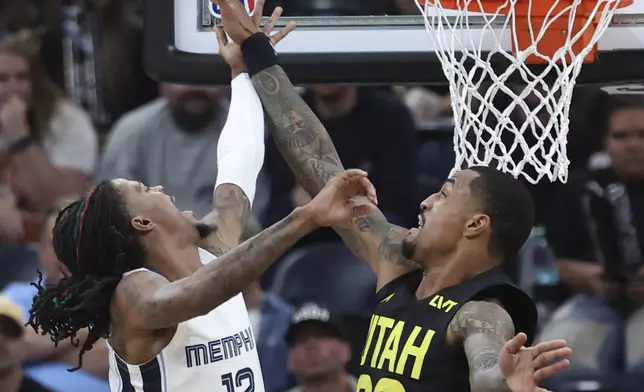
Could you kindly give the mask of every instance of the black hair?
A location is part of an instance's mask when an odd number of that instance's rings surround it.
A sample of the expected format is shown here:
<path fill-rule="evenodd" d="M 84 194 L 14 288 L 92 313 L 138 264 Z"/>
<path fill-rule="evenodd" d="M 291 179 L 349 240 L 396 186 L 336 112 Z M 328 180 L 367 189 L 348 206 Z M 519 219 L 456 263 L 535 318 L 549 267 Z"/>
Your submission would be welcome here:
<path fill-rule="evenodd" d="M 491 221 L 491 228 L 490 251 L 505 258 L 513 257 L 521 248 L 529 236 L 534 224 L 535 209 L 532 197 L 527 188 L 518 180 L 511 175 L 489 167 L 477 166 L 468 168 L 480 175 L 472 181 L 469 186 L 474 196 L 479 199 L 483 213 L 487 214 Z"/>
<path fill-rule="evenodd" d="M 76 347 L 80 343 L 76 337 L 80 329 L 88 328 L 88 335 L 81 347 L 78 366 L 69 371 L 79 370 L 82 366 L 82 356 L 101 338 L 107 338 L 110 331 L 110 305 L 113 294 L 124 273 L 143 266 L 145 252 L 137 233 L 131 225 L 131 218 L 121 193 L 110 181 L 104 181 L 91 189 L 87 195 L 65 207 L 58 215 L 52 232 L 54 249 L 58 259 L 69 269 L 71 275 L 66 275 L 56 284 L 43 283 L 43 277 L 39 270 L 39 283 L 31 283 L 39 290 L 33 301 L 28 324 L 37 332 L 50 335 L 52 340 L 56 344 L 69 338 Z"/>

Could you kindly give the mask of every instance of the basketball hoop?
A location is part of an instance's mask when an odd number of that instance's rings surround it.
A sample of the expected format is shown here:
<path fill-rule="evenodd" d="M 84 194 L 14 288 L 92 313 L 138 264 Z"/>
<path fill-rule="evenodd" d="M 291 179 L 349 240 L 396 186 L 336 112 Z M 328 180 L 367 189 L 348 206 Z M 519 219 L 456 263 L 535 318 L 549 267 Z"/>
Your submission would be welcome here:
<path fill-rule="evenodd" d="M 552 181 L 567 181 L 569 161 L 566 152 L 570 104 L 575 81 L 584 63 L 596 61 L 597 42 L 609 26 L 617 9 L 633 4 L 631 0 L 414 0 L 424 17 L 426 30 L 430 33 L 439 59 L 449 83 L 455 122 L 454 148 L 456 155 L 455 170 L 474 165 L 494 166 L 517 177 L 522 174 L 530 183 L 538 183 L 545 175 Z M 510 63 L 507 67 L 494 69 L 490 60 L 501 57 Z M 509 86 L 510 75 L 520 75 L 524 85 L 517 88 Z M 495 107 L 494 100 L 502 96 L 506 97 L 506 107 Z M 511 116 L 521 117 L 521 121 L 514 121 Z"/>

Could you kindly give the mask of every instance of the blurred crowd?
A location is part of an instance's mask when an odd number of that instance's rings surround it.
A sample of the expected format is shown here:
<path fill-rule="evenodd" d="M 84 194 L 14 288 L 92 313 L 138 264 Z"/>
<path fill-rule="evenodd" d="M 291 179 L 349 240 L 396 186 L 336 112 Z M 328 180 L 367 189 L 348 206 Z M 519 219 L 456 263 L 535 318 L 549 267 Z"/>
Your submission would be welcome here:
<path fill-rule="evenodd" d="M 51 284 L 62 278 L 51 242 L 51 231 L 58 210 L 94 182 L 118 177 L 164 186 L 166 192 L 176 197 L 177 206 L 202 216 L 209 212 L 217 173 L 216 144 L 227 115 L 229 92 L 228 86 L 191 86 L 154 82 L 142 70 L 140 1 L 121 0 L 0 0 L 0 290 L 0 391 L 108 392 L 106 347 L 103 341 L 85 356 L 82 371 L 66 372 L 77 365 L 79 349 L 69 341 L 55 348 L 49 337 L 24 328 L 35 289 L 30 283 L 42 275 Z M 519 256 L 505 262 L 508 272 L 539 304 L 542 339 L 565 338 L 574 351 L 571 370 L 558 379 L 557 390 L 573 390 L 578 381 L 641 383 L 644 364 L 644 100 L 611 96 L 596 88 L 579 88 L 574 94 L 568 150 L 572 171 L 568 184 L 543 183 L 530 187 L 537 203 L 537 228 Z M 244 292 L 257 342 L 268 392 L 293 391 L 355 391 L 355 371 L 369 321 L 375 282 L 370 267 L 355 258 L 333 231 L 321 229 L 308 236 Z M 378 190 L 380 206 L 390 221 L 409 227 L 415 225 L 419 202 L 440 187 L 453 165 L 451 104 L 447 86 L 391 86 L 369 87 L 320 85 L 302 87 L 302 95 L 327 128 L 345 166 L 365 169 Z M 267 136 L 265 165 L 258 184 L 253 223 L 246 229 L 249 237 L 311 199 L 295 180 L 271 139 Z M 291 15 L 384 14 L 415 14 L 414 2 L 396 0 L 364 2 L 358 0 L 324 1 L 283 0 L 272 5 L 282 4 Z"/>

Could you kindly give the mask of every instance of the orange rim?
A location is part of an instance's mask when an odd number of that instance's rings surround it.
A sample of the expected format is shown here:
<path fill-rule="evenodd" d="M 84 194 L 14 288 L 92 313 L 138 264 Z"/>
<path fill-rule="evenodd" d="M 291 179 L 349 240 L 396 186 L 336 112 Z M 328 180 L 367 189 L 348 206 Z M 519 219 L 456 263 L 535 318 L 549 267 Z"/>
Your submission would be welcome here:
<path fill-rule="evenodd" d="M 557 2 L 552 0 L 523 0 L 516 3 L 513 8 L 515 9 L 518 15 L 546 16 Z M 481 0 L 474 2 L 471 1 L 467 9 L 472 12 L 495 13 L 507 14 L 511 8 L 507 1 L 503 0 Z M 577 15 L 589 15 L 601 0 L 588 0 L 583 2 L 577 7 Z M 455 10 L 464 9 L 465 0 L 440 0 L 441 8 Z M 617 8 L 623 8 L 633 4 L 633 0 L 621 0 Z M 557 10 L 570 6 L 573 0 L 560 1 Z M 429 3 L 429 6 L 433 6 L 438 0 L 427 0 L 421 3 Z"/>
<path fill-rule="evenodd" d="M 594 36 L 598 22 L 597 14 L 594 21 L 588 21 L 600 0 L 588 0 L 581 3 L 577 8 L 575 14 L 575 20 L 570 31 L 570 24 L 565 12 L 557 19 L 553 21 L 549 19 L 550 26 L 537 44 L 537 51 L 545 57 L 554 58 L 558 51 L 568 44 L 568 38 L 581 33 L 580 38 L 570 46 L 570 50 L 566 52 L 566 63 L 570 64 L 574 58 L 590 45 Z M 556 15 L 561 13 L 572 4 L 573 0 L 560 1 L 550 0 L 520 0 L 513 7 L 516 17 L 516 27 L 511 31 L 514 37 L 512 41 L 514 53 L 525 50 L 534 44 L 531 31 L 540 31 L 547 15 Z M 491 14 L 508 14 L 512 7 L 504 0 L 481 0 L 476 2 L 470 2 L 466 9 L 471 12 L 479 12 Z M 440 4 L 443 9 L 464 10 L 465 6 L 465 0 L 440 0 Z M 524 61 L 528 64 L 547 64 L 549 60 L 531 54 Z M 583 62 L 592 62 L 596 60 L 598 54 L 597 45 L 593 46 Z M 622 8 L 633 4 L 633 0 L 621 0 L 616 8 Z M 438 0 L 427 0 L 431 8 Z"/>

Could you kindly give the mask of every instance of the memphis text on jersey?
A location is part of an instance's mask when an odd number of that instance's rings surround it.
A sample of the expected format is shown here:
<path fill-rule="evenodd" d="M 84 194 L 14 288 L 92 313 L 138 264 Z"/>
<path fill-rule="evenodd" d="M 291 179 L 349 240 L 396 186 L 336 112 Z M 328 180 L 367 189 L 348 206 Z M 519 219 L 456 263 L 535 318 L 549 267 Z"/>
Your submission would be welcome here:
<path fill-rule="evenodd" d="M 400 320 L 380 315 L 373 315 L 370 322 L 369 331 L 361 357 L 360 367 L 368 367 L 414 380 L 420 380 L 424 361 L 436 332 L 431 329 Z M 405 388 L 401 382 L 395 379 L 384 377 L 374 381 L 369 374 L 362 374 L 358 381 L 358 391 L 365 392 L 404 392 Z M 456 304 L 458 303 L 436 294 L 429 302 L 429 306 L 449 313 Z M 381 303 L 387 302 L 395 295 L 392 294 L 384 299 Z"/>
<path fill-rule="evenodd" d="M 186 363 L 188 368 L 200 366 L 233 358 L 255 349 L 255 342 L 251 328 L 251 326 L 235 334 L 201 344 L 190 345 L 185 347 Z"/>

